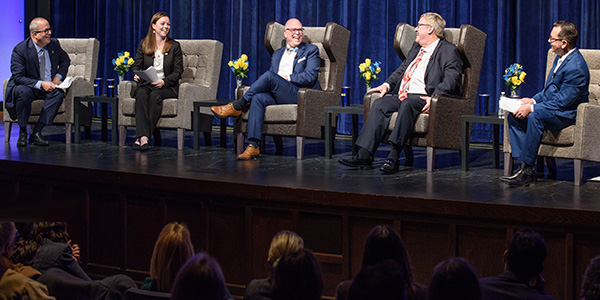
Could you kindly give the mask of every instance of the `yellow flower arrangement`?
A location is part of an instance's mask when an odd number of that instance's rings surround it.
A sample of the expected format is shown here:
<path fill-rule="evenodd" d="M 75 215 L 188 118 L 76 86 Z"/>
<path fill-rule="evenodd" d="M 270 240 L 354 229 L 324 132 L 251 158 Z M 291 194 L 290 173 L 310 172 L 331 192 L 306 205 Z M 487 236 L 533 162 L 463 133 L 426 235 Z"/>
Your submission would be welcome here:
<path fill-rule="evenodd" d="M 236 60 L 228 62 L 228 65 L 234 74 L 239 78 L 245 78 L 247 77 L 246 72 L 248 71 L 249 65 L 248 58 L 246 54 L 242 54 L 240 58 Z"/>
<path fill-rule="evenodd" d="M 359 66 L 360 75 L 365 79 L 367 87 L 367 89 L 369 89 L 373 80 L 377 80 L 378 78 L 377 73 L 378 75 L 381 71 L 381 67 L 380 69 L 381 62 L 377 61 L 373 62 L 368 58 L 366 58 L 364 63 L 361 63 Z"/>
<path fill-rule="evenodd" d="M 511 96 L 516 96 L 516 90 L 520 89 L 521 85 L 525 83 L 524 80 L 527 74 L 523 70 L 523 66 L 517 63 L 515 63 L 506 68 L 503 77 L 506 85 L 510 87 L 511 91 Z"/>
<path fill-rule="evenodd" d="M 123 77 L 125 72 L 128 72 L 130 67 L 134 62 L 134 59 L 130 57 L 130 53 L 126 51 L 118 53 L 118 57 L 112 60 L 112 63 L 114 67 L 114 70 L 118 72 L 119 76 L 119 77 Z"/>

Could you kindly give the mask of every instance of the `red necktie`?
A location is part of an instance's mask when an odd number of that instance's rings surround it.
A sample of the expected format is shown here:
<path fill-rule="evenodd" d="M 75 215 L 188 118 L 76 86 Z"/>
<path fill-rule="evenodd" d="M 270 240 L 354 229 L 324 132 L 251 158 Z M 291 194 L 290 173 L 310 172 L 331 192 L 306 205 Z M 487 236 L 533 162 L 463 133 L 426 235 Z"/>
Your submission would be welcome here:
<path fill-rule="evenodd" d="M 415 60 L 415 61 L 410 67 L 404 74 L 401 86 L 399 92 L 399 100 L 403 100 L 407 98 L 407 94 L 409 86 L 410 81 L 415 70 L 420 61 L 421 61 L 423 53 L 424 53 L 424 49 L 422 48 L 419 53 Z"/>

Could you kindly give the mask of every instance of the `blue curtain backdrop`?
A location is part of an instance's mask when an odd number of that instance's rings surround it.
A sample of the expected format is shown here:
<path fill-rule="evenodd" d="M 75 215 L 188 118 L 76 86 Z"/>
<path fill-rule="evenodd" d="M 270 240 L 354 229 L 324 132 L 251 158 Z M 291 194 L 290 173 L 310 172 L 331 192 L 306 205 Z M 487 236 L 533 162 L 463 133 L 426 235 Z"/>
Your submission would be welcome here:
<path fill-rule="evenodd" d="M 118 52 L 126 50 L 134 53 L 139 42 L 147 32 L 151 16 L 157 11 L 165 11 L 171 16 L 172 30 L 171 36 L 176 39 L 215 39 L 224 43 L 224 49 L 218 94 L 218 98 L 232 98 L 235 87 L 235 77 L 225 64 L 230 60 L 238 58 L 243 52 L 248 55 L 250 63 L 249 78 L 244 80 L 244 84 L 250 84 L 270 66 L 270 57 L 264 47 L 263 41 L 265 26 L 270 21 L 284 22 L 291 17 L 299 18 L 305 26 L 323 26 L 332 20 L 352 30 L 344 84 L 351 87 L 350 99 L 353 104 L 361 104 L 365 89 L 364 80 L 359 77 L 358 66 L 366 58 L 382 61 L 381 79 L 373 82 L 374 86 L 379 85 L 401 62 L 393 49 L 393 37 L 396 25 L 400 22 L 416 24 L 421 13 L 430 11 L 437 12 L 445 18 L 448 27 L 459 27 L 467 22 L 488 33 L 479 92 L 490 94 L 490 111 L 496 111 L 498 95 L 503 91 L 509 92 L 501 78 L 505 68 L 516 62 L 522 64 L 527 74 L 526 83 L 518 93 L 522 96 L 531 96 L 543 87 L 548 37 L 554 20 L 569 20 L 579 28 L 578 48 L 600 48 L 599 20 L 600 2 L 593 0 L 564 1 L 560 0 L 521 1 L 513 0 L 484 1 L 476 0 L 450 0 L 444 1 L 422 0 L 312 0 L 209 0 L 201 1 L 179 0 L 96 0 L 92 1 L 54 0 L 51 5 L 51 21 L 54 37 L 96 37 L 101 43 L 97 77 L 118 78 L 110 62 Z M 491 126 L 475 123 L 471 141 L 491 141 Z M 340 133 L 349 133 L 351 129 L 351 118 L 343 115 L 338 124 Z M 125 78 L 132 79 L 130 72 Z"/>

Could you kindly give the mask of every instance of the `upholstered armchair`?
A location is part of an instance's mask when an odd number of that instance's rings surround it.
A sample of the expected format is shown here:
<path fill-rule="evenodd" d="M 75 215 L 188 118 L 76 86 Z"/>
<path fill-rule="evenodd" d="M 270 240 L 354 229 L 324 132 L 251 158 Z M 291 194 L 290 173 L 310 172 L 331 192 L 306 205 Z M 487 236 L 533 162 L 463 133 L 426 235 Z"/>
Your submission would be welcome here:
<path fill-rule="evenodd" d="M 85 96 L 94 96 L 93 80 L 96 76 L 97 70 L 99 48 L 100 42 L 94 38 L 58 38 L 61 46 L 69 56 L 71 63 L 66 77 L 73 77 L 74 81 L 68 90 L 54 120 L 55 123 L 65 123 L 65 139 L 67 144 L 71 143 L 72 126 L 74 122 L 73 105 L 73 101 L 74 97 Z M 33 100 L 29 122 L 32 123 L 36 122 L 42 109 L 44 101 L 43 99 Z M 8 113 L 4 113 L 5 137 L 5 143 L 10 142 L 11 127 L 12 123 L 16 123 L 17 119 L 11 119 Z M 81 124 L 85 126 L 91 126 L 91 106 L 87 107 L 82 104 L 82 110 L 80 110 L 83 116 Z M 6 88 L 9 79 L 4 80 L 4 92 Z"/>
<path fill-rule="evenodd" d="M 177 130 L 177 150 L 183 150 L 185 130 L 191 130 L 192 121 L 193 101 L 216 99 L 220 72 L 223 46 L 221 42 L 214 40 L 178 40 L 182 47 L 184 69 L 180 81 L 178 98 L 172 98 L 164 99 L 161 117 L 158 122 L 157 129 L 169 128 Z M 119 145 L 124 147 L 127 131 L 127 126 L 135 126 L 135 98 L 133 98 L 137 84 L 132 81 L 124 81 L 119 84 L 119 114 L 118 118 L 119 130 Z M 213 115 L 209 108 L 201 108 L 201 131 L 209 133 L 212 129 L 212 123 Z"/>
<path fill-rule="evenodd" d="M 552 158 L 566 158 L 574 160 L 574 183 L 577 187 L 582 184 L 583 170 L 582 161 L 600 161 L 600 132 L 597 125 L 600 121 L 600 50 L 592 49 L 579 49 L 588 64 L 590 72 L 589 103 L 581 103 L 577 109 L 577 113 L 576 124 L 559 131 L 547 131 L 544 133 L 538 154 L 537 169 L 543 171 L 543 162 L 545 157 L 549 169 L 554 173 L 556 167 Z M 505 119 L 504 126 L 504 174 L 509 176 L 512 171 L 513 167 L 513 160 L 511 156 L 510 138 L 508 127 L 508 123 Z M 550 72 L 556 55 L 549 50 L 547 56 L 546 75 Z"/>
<path fill-rule="evenodd" d="M 413 134 L 404 149 L 407 159 L 412 160 L 412 146 L 422 146 L 427 147 L 427 171 L 433 171 L 435 155 L 435 149 L 448 149 L 461 150 L 461 115 L 473 114 L 477 99 L 479 83 L 486 38 L 486 33 L 471 25 L 464 24 L 459 28 L 446 28 L 444 32 L 444 39 L 456 45 L 461 56 L 463 64 L 462 93 L 461 97 L 452 97 L 433 94 L 430 105 L 430 110 L 428 114 L 423 113 L 417 118 Z M 401 60 L 405 59 L 415 40 L 416 34 L 415 27 L 405 23 L 398 23 L 394 39 L 394 48 Z M 364 117 L 367 118 L 373 102 L 380 97 L 380 93 L 370 93 L 364 95 Z M 398 113 L 394 113 L 387 128 L 387 135 L 393 130 Z"/>
<path fill-rule="evenodd" d="M 298 92 L 298 104 L 276 105 L 267 106 L 263 128 L 263 135 L 284 136 L 296 137 L 297 158 L 302 160 L 304 151 L 304 138 L 315 138 L 320 139 L 324 138 L 324 107 L 329 106 L 339 105 L 341 89 L 343 84 L 350 33 L 350 31 L 343 26 L 333 22 L 328 22 L 325 27 L 305 27 L 303 41 L 315 45 L 319 48 L 321 63 L 318 77 L 322 90 L 303 88 Z M 267 26 L 264 39 L 264 44 L 270 54 L 280 48 L 285 46 L 284 25 L 276 22 L 269 22 Z M 244 144 L 244 135 L 247 131 L 248 112 L 244 112 L 238 120 L 237 125 L 238 134 L 237 141 L 237 152 L 242 153 Z M 249 87 L 241 87 L 238 91 L 236 96 L 237 100 L 247 91 Z M 276 145 L 279 149 L 282 145 L 276 141 Z"/>

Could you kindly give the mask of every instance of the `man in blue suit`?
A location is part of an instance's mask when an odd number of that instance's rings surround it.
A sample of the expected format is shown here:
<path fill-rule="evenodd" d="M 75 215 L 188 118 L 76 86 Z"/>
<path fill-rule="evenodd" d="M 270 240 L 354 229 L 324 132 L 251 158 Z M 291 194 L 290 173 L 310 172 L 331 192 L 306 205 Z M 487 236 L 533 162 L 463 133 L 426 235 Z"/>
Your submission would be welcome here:
<path fill-rule="evenodd" d="M 588 66 L 580 52 L 575 46 L 577 41 L 578 31 L 573 23 L 566 21 L 555 21 L 549 40 L 551 49 L 557 56 L 547 78 L 544 89 L 531 98 L 523 98 L 521 107 L 507 117 L 512 153 L 512 157 L 518 157 L 523 164 L 515 173 L 509 176 L 502 176 L 501 179 L 512 186 L 525 186 L 535 181 L 536 175 L 533 167 L 544 131 L 548 130 L 557 131 L 574 124 L 576 119 L 577 107 L 580 103 L 588 101 L 590 76 Z"/>
<path fill-rule="evenodd" d="M 45 99 L 42 111 L 29 139 L 29 143 L 41 146 L 49 146 L 48 142 L 43 137 L 41 132 L 45 125 L 52 125 L 57 112 L 64 98 L 64 91 L 56 86 L 66 77 L 70 63 L 68 55 L 61 47 L 57 39 L 51 39 L 52 29 L 46 19 L 39 17 L 33 19 L 30 24 L 30 37 L 20 43 L 14 48 L 11 59 L 11 69 L 12 75 L 7 86 L 5 107 L 13 119 L 17 118 L 20 130 L 17 147 L 27 147 L 27 132 L 26 128 L 31 111 L 31 105 L 34 99 Z"/>
<path fill-rule="evenodd" d="M 356 142 L 361 148 L 356 157 L 342 158 L 338 162 L 349 167 L 370 169 L 374 155 L 385 134 L 393 113 L 398 112 L 395 126 L 388 139 L 392 145 L 392 149 L 380 171 L 386 173 L 394 173 L 399 171 L 398 157 L 413 131 L 415 122 L 419 114 L 429 112 L 431 96 L 435 94 L 452 96 L 460 94 L 462 79 L 462 61 L 456 46 L 444 39 L 445 20 L 438 13 L 426 13 L 421 16 L 415 29 L 416 33 L 416 40 L 403 63 L 386 80 L 382 85 L 367 91 L 367 93 L 379 92 L 382 97 L 374 102 L 370 113 Z M 390 90 L 392 94 L 385 94 Z"/>
<path fill-rule="evenodd" d="M 318 75 L 320 64 L 319 51 L 317 46 L 301 42 L 304 36 L 301 22 L 297 19 L 291 19 L 286 22 L 284 34 L 287 44 L 273 53 L 270 70 L 262 74 L 250 87 L 243 97 L 227 105 L 210 107 L 213 113 L 223 118 L 232 116 L 237 117 L 241 115 L 242 111 L 249 108 L 248 123 L 248 136 L 249 144 L 245 151 L 236 157 L 242 160 L 254 159 L 260 155 L 260 144 L 266 106 L 280 104 L 296 104 L 299 89 L 305 87 L 315 89 L 321 89 L 318 79 Z"/>

